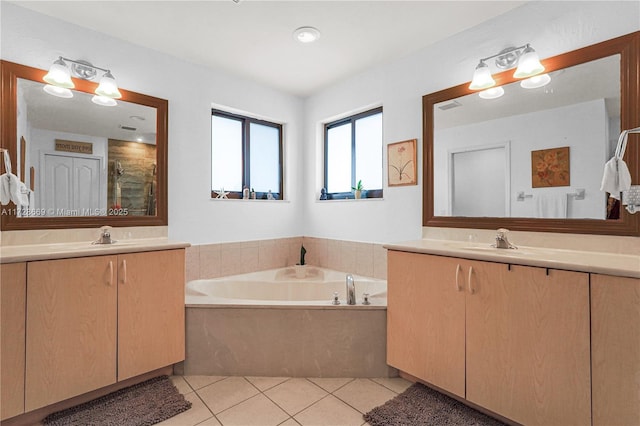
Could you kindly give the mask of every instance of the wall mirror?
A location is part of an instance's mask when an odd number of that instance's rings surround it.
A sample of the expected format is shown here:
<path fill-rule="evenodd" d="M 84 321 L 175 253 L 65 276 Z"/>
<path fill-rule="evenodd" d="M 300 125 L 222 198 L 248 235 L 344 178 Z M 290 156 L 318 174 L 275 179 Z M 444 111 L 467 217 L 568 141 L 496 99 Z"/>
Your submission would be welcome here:
<path fill-rule="evenodd" d="M 2 148 L 8 150 L 11 159 L 12 171 L 24 185 L 27 205 L 4 204 L 1 220 L 2 230 L 7 230 L 115 226 L 158 226 L 167 224 L 167 101 L 121 89 L 123 97 L 117 101 L 118 105 L 111 107 L 97 105 L 91 102 L 96 83 L 74 78 L 73 98 L 62 98 L 50 95 L 43 90 L 42 76 L 47 72 L 2 60 Z"/>
<path fill-rule="evenodd" d="M 517 230 L 622 235 L 640 235 L 639 215 L 631 215 L 608 200 L 606 194 L 599 190 L 604 164 L 612 155 L 620 130 L 640 125 L 639 91 L 638 80 L 640 65 L 640 33 L 634 33 L 541 61 L 551 79 L 546 86 L 526 90 L 512 77 L 513 69 L 493 76 L 505 95 L 496 99 L 483 99 L 468 89 L 468 83 L 423 96 L 424 177 L 423 226 L 496 229 L 502 227 Z M 630 138 L 625 158 L 635 183 L 640 179 L 640 137 Z"/>

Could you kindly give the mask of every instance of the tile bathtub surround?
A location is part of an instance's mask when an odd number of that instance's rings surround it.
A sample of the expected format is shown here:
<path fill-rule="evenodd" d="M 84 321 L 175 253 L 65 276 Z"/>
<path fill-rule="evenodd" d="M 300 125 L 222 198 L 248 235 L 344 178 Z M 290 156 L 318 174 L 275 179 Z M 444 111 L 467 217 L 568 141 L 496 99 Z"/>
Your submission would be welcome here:
<path fill-rule="evenodd" d="M 386 308 L 341 306 L 326 309 L 280 308 L 186 307 L 186 358 L 180 371 L 188 375 L 219 375 L 301 377 L 397 377 L 397 371 L 386 364 Z"/>
<path fill-rule="evenodd" d="M 292 266 L 299 262 L 301 244 L 307 251 L 305 260 L 307 264 L 364 276 L 386 279 L 387 269 L 386 249 L 380 244 L 347 241 L 309 237 L 293 237 L 287 238 L 242 242 L 199 245 L 189 247 L 186 252 L 186 267 L 187 281 L 198 279 L 207 279 Z"/>
<path fill-rule="evenodd" d="M 361 415 L 382 404 L 408 388 L 412 383 L 401 378 L 361 379 L 345 378 L 335 379 L 268 377 L 172 376 L 172 380 L 181 393 L 193 404 L 191 409 L 160 424 L 164 426 L 175 425 L 185 426 L 206 425 L 276 425 L 289 426 L 306 425 L 357 426 L 366 425 Z"/>

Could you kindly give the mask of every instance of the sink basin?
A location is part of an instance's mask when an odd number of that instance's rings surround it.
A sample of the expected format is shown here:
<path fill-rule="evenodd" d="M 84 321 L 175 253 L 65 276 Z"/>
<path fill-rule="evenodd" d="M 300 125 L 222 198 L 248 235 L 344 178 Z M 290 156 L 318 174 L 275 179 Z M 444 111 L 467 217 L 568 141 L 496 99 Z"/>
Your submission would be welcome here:
<path fill-rule="evenodd" d="M 463 247 L 460 247 L 460 249 L 464 250 L 484 252 L 500 254 L 507 255 L 522 255 L 529 254 L 528 252 L 518 249 L 498 249 L 494 247 L 488 246 L 467 246 Z"/>
<path fill-rule="evenodd" d="M 454 248 L 458 250 L 470 251 L 474 252 L 491 253 L 505 255 L 520 256 L 533 254 L 527 250 L 517 249 L 500 249 L 487 245 L 488 246 L 476 245 L 470 246 L 463 243 L 447 243 L 448 246 Z"/>

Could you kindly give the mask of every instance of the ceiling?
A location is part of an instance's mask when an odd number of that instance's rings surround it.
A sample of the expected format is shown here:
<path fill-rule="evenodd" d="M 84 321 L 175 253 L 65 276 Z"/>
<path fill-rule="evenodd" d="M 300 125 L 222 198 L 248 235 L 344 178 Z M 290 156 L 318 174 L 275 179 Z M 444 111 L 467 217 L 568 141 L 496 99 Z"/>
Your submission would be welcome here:
<path fill-rule="evenodd" d="M 231 0 L 187 1 L 79 1 L 12 1 L 17 5 L 148 48 L 200 65 L 229 72 L 298 96 L 309 96 L 330 85 L 355 75 L 371 67 L 395 60 L 493 18 L 525 3 L 521 1 L 297 1 L 240 0 L 239 4 Z M 320 29 L 321 37 L 316 43 L 302 44 L 293 39 L 293 31 L 300 26 L 312 26 Z"/>

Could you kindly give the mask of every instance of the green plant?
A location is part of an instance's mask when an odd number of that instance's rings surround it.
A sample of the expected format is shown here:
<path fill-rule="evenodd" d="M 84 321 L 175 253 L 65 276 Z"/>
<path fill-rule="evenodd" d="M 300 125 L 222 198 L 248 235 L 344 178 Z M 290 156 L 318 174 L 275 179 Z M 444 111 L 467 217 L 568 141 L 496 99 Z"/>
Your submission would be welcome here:
<path fill-rule="evenodd" d="M 357 184 L 354 188 L 353 186 L 352 189 L 354 191 L 362 191 L 364 188 L 362 184 L 362 180 L 358 180 Z"/>

